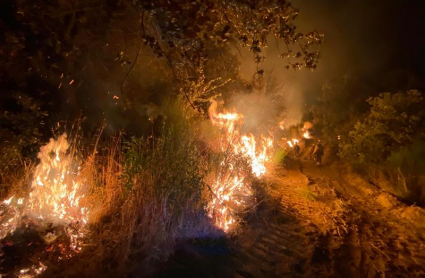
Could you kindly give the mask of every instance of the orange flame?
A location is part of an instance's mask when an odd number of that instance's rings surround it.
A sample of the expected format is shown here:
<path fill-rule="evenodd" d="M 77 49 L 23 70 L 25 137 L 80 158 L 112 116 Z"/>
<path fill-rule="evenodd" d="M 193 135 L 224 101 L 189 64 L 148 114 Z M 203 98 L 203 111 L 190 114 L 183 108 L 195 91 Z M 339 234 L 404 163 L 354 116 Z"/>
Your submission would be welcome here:
<path fill-rule="evenodd" d="M 57 141 L 50 139 L 50 142 L 45 146 L 41 147 L 38 157 L 41 163 L 36 167 L 32 187 L 28 201 L 27 213 L 41 219 L 56 223 L 68 224 L 72 222 L 78 222 L 84 225 L 87 223 L 87 208 L 80 206 L 80 202 L 84 195 L 81 191 L 81 182 L 79 176 L 79 168 L 72 156 L 66 153 L 69 147 L 69 145 L 66 139 L 66 134 L 59 137 Z"/>
<path fill-rule="evenodd" d="M 209 112 L 212 124 L 221 128 L 224 132 L 224 136 L 220 141 L 221 149 L 224 153 L 230 145 L 230 149 L 234 155 L 242 157 L 246 159 L 251 167 L 251 174 L 257 177 L 265 175 L 267 171 L 266 165 L 271 159 L 271 151 L 273 144 L 272 138 L 262 135 L 258 144 L 253 134 L 241 134 L 239 128 L 243 123 L 244 116 L 236 112 L 230 113 L 225 111 L 222 113 L 217 113 L 217 103 L 214 101 L 210 107 Z M 236 165 L 236 161 L 223 161 L 221 163 L 221 168 L 217 177 L 211 188 L 215 196 L 208 206 L 209 216 L 215 220 L 217 226 L 226 231 L 230 230 L 232 226 L 236 221 L 232 211 L 239 211 L 246 208 L 252 195 L 252 191 L 250 186 L 245 180 L 249 173 Z"/>
<path fill-rule="evenodd" d="M 312 138 L 311 137 L 308 131 L 305 131 L 303 135 L 304 138 L 308 139 Z"/>
<path fill-rule="evenodd" d="M 88 220 L 88 209 L 80 204 L 85 195 L 82 192 L 83 186 L 79 172 L 80 168 L 71 155 L 67 153 L 69 147 L 66 134 L 62 134 L 57 140 L 51 139 L 49 143 L 41 148 L 38 156 L 40 163 L 36 166 L 30 192 L 28 198 L 17 198 L 13 196 L 8 199 L 3 201 L 1 205 L 6 206 L 6 213 L 8 220 L 1 224 L 3 227 L 0 233 L 0 238 L 5 237 L 8 233 L 12 233 L 20 222 L 23 214 L 39 221 L 46 221 L 55 225 L 66 225 L 73 224 L 73 229 L 65 229 L 71 241 L 71 248 L 75 251 L 82 250 L 78 243 L 84 235 L 81 230 Z"/>
<path fill-rule="evenodd" d="M 300 140 L 293 138 L 292 140 L 288 140 L 287 142 L 290 147 L 290 148 L 294 147 L 295 144 L 300 142 L 298 141 Z"/>
<path fill-rule="evenodd" d="M 39 262 L 39 266 L 34 265 L 29 268 L 23 269 L 20 270 L 18 276 L 20 278 L 32 278 L 37 276 L 43 273 L 47 268 L 48 267 L 41 262 Z"/>

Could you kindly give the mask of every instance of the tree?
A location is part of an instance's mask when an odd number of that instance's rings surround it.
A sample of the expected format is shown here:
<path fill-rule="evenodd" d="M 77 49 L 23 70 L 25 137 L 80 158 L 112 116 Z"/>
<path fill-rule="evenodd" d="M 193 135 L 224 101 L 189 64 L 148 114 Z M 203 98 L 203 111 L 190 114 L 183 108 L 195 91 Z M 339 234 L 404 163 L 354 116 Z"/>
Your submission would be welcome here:
<path fill-rule="evenodd" d="M 267 46 L 269 36 L 273 36 L 283 41 L 287 47 L 287 52 L 281 56 L 288 59 L 288 68 L 298 69 L 302 68 L 315 69 L 319 57 L 318 46 L 323 42 L 323 35 L 316 31 L 305 34 L 297 32 L 293 21 L 298 13 L 287 0 L 224 0 L 209 0 L 205 1 L 185 0 L 181 1 L 173 0 L 139 1 L 139 7 L 142 18 L 142 35 L 145 43 L 151 47 L 159 57 L 165 57 L 173 70 L 175 78 L 182 84 L 182 92 L 194 108 L 196 108 L 191 99 L 196 93 L 185 87 L 184 83 L 195 81 L 198 85 L 197 90 L 206 91 L 210 84 L 204 77 L 204 67 L 211 51 L 222 48 L 230 44 L 236 47 L 248 47 L 254 54 L 254 61 L 259 65 L 265 58 L 262 54 L 263 49 Z M 295 45 L 299 47 L 299 52 L 290 48 Z M 262 75 L 264 71 L 258 68 L 258 74 Z"/>
<path fill-rule="evenodd" d="M 0 5 L 2 17 L 0 26 L 1 64 L 0 78 L 6 86 L 4 94 L 9 96 L 20 87 L 20 94 L 25 94 L 36 102 L 41 101 L 52 122 L 90 108 L 89 102 L 101 102 L 100 97 L 113 98 L 106 93 L 118 83 L 121 90 L 124 109 L 131 109 L 133 99 L 125 97 L 133 92 L 128 89 L 130 82 L 141 78 L 128 78 L 138 70 L 135 64 L 142 60 L 140 54 L 146 49 L 143 44 L 153 50 L 154 55 L 168 67 L 171 77 L 164 77 L 168 82 L 173 83 L 174 92 L 182 96 L 191 106 L 199 111 L 205 111 L 210 99 L 218 96 L 225 88 L 250 87 L 237 80 L 236 58 L 230 53 L 229 48 L 248 47 L 254 54 L 254 62 L 259 63 L 264 60 L 263 51 L 270 36 L 278 37 L 289 49 L 283 56 L 288 59 L 288 66 L 295 69 L 304 68 L 315 69 L 319 55 L 318 48 L 323 40 L 323 35 L 315 31 L 305 34 L 297 32 L 293 22 L 298 13 L 289 2 L 282 0 L 263 0 L 259 1 L 233 0 L 181 1 L 173 0 L 145 1 L 111 0 L 33 1 L 29 6 L 26 1 L 4 0 Z M 226 70 L 219 71 L 220 62 L 214 61 L 217 57 L 226 64 Z M 262 76 L 263 72 L 259 67 L 258 76 Z"/>
<path fill-rule="evenodd" d="M 317 102 L 311 109 L 311 118 L 306 119 L 314 122 L 315 131 L 322 134 L 336 151 L 339 143 L 338 137 L 343 138 L 347 137 L 348 133 L 356 122 L 368 111 L 369 107 L 366 101 L 367 97 L 374 96 L 374 91 L 372 87 L 368 85 L 367 81 L 356 76 L 350 76 L 346 75 L 327 82 L 322 86 L 322 90 Z"/>

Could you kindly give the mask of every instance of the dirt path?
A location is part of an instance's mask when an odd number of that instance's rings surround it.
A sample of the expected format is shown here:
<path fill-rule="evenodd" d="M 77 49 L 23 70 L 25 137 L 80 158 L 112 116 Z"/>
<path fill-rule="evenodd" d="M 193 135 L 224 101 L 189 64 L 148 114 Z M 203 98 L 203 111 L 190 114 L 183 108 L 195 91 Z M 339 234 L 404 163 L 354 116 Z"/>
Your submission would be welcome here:
<path fill-rule="evenodd" d="M 189 251 L 176 255 L 168 269 L 156 277 L 176 277 L 177 272 L 181 277 L 353 277 L 425 277 L 425 214 L 422 209 L 404 205 L 391 196 L 381 191 L 358 176 L 347 171 L 338 165 L 318 167 L 309 161 L 289 160 L 286 168 L 278 168 L 275 175 L 268 178 L 269 191 L 268 203 L 249 219 L 242 232 L 237 238 L 214 246 L 200 244 L 196 252 Z"/>
<path fill-rule="evenodd" d="M 393 197 L 370 184 L 357 175 L 338 165 L 318 167 L 309 161 L 290 161 L 287 173 L 278 174 L 273 180 L 275 194 L 281 194 L 281 198 L 284 209 L 282 213 L 293 213 L 303 227 L 313 227 L 314 243 L 314 248 L 307 256 L 309 260 L 308 266 L 310 273 L 305 276 L 330 277 L 425 277 L 425 214 L 423 210 L 417 207 L 409 207 L 399 202 Z"/>

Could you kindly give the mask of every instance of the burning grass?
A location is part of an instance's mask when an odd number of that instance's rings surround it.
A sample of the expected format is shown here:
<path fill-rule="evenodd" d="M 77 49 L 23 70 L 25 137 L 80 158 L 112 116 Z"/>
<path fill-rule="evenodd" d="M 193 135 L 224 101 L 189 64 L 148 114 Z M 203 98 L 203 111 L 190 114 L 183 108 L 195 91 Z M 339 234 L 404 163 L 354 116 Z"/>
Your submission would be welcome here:
<path fill-rule="evenodd" d="M 235 229 L 243 214 L 255 204 L 251 183 L 254 177 L 264 176 L 271 158 L 272 139 L 263 135 L 258 142 L 253 134 L 241 134 L 239 130 L 243 116 L 236 113 L 212 115 L 213 124 L 218 125 L 220 130 L 208 126 L 207 133 L 202 127 L 206 124 L 182 113 L 180 107 L 171 107 L 166 111 L 160 135 L 137 138 L 120 135 L 106 139 L 100 135 L 89 141 L 74 134 L 68 137 L 64 133 L 40 149 L 38 165 L 26 167 L 26 178 L 1 205 L 1 256 L 6 258 L 1 265 L 0 273 L 14 276 L 33 277 L 42 274 L 48 277 L 60 276 L 79 277 L 83 274 L 90 277 L 117 277 L 144 267 L 143 272 L 153 262 L 168 258 L 178 240 L 190 237 L 217 236 Z"/>

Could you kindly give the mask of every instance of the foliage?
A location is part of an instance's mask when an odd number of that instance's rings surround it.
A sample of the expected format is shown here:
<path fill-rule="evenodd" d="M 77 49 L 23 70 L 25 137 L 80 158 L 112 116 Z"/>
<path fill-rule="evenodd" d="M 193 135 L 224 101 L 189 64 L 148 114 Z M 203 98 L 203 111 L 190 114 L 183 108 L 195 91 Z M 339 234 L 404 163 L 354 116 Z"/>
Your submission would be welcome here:
<path fill-rule="evenodd" d="M 317 48 L 323 42 L 323 35 L 316 31 L 305 34 L 297 32 L 293 21 L 299 12 L 288 2 L 281 0 L 241 1 L 237 0 L 219 1 L 215 0 L 201 1 L 186 0 L 184 1 L 140 1 L 139 8 L 142 15 L 142 36 L 146 44 L 150 46 L 159 57 L 165 57 L 177 80 L 181 83 L 196 81 L 201 83 L 209 81 L 203 78 L 205 65 L 209 59 L 209 55 L 231 44 L 236 46 L 247 47 L 253 52 L 255 63 L 260 64 L 265 58 L 262 53 L 264 48 L 267 47 L 269 35 L 282 40 L 286 44 L 288 51 L 280 56 L 288 60 L 288 68 L 298 69 L 302 68 L 315 69 L 319 55 Z M 195 105 L 191 100 L 186 90 L 181 91 L 195 109 Z M 295 45 L 300 49 L 296 53 L 291 49 Z M 263 74 L 264 70 L 258 70 L 259 75 Z M 301 58 L 303 62 L 298 62 Z"/>
<path fill-rule="evenodd" d="M 0 198 L 7 194 L 8 189 L 13 186 L 13 181 L 9 178 L 16 175 L 23 175 L 22 171 L 22 167 L 28 157 L 35 158 L 35 154 L 41 139 L 41 134 L 47 113 L 43 111 L 40 104 L 25 94 L 17 93 L 10 95 L 2 95 L 0 98 L 0 105 L 2 113 L 0 116 L 0 148 L 1 152 L 0 157 Z"/>
<path fill-rule="evenodd" d="M 320 45 L 324 37 L 316 31 L 304 35 L 297 32 L 293 21 L 299 12 L 290 3 L 284 0 L 240 1 L 236 0 L 222 1 L 211 0 L 207 1 L 198 1 L 186 0 L 184 1 L 144 1 L 140 3 L 141 12 L 146 12 L 144 20 L 149 21 L 143 34 L 147 43 L 160 55 L 164 55 L 168 58 L 173 57 L 174 66 L 183 72 L 191 73 L 183 68 L 192 65 L 198 66 L 207 58 L 206 47 L 210 45 L 222 47 L 229 42 L 236 42 L 249 48 L 254 53 L 256 62 L 261 62 L 264 58 L 261 51 L 267 46 L 268 35 L 272 35 L 283 40 L 287 46 L 297 44 L 301 50 L 294 55 L 289 50 L 285 56 L 297 58 L 303 57 L 304 63 L 290 63 L 293 68 L 306 67 L 312 69 L 316 67 L 318 55 L 317 51 L 311 51 L 311 47 Z M 159 29 L 160 33 L 156 33 L 148 27 Z"/>
<path fill-rule="evenodd" d="M 285 158 L 287 155 L 287 150 L 284 148 L 279 148 L 275 153 L 273 160 L 274 164 L 279 165 L 283 163 Z"/>
<path fill-rule="evenodd" d="M 34 92 L 24 92 L 36 100 L 42 99 L 41 92 L 48 91 L 44 98 L 54 103 L 47 112 L 53 116 L 51 109 L 57 111 L 61 102 L 66 102 L 70 114 L 86 109 L 87 93 L 97 100 L 113 97 L 105 95 L 109 91 L 120 91 L 123 95 L 121 100 L 128 110 L 134 99 L 127 99 L 123 91 L 131 84 L 140 82 L 139 78 L 130 78 L 132 71 L 138 72 L 137 62 L 143 61 L 145 67 L 161 67 L 163 62 L 169 69 L 162 72 L 167 82 L 174 82 L 175 93 L 181 94 L 190 105 L 200 111 L 205 111 L 205 101 L 219 93 L 218 89 L 230 79 L 238 84 L 236 57 L 229 51 L 231 47 L 248 47 L 254 54 L 256 64 L 264 60 L 263 51 L 267 44 L 269 35 L 281 39 L 288 47 L 287 53 L 283 54 L 291 68 L 315 68 L 319 57 L 318 48 L 324 37 L 316 31 L 305 34 L 298 33 L 293 22 L 299 12 L 284 0 L 241 1 L 237 0 L 221 1 L 116 1 L 93 0 L 85 1 L 33 1 L 30 6 L 24 1 L 5 0 L 1 3 L 2 23 L 0 27 L 1 60 L 1 80 L 15 86 L 26 87 L 32 79 L 38 83 L 45 82 L 44 86 L 34 86 Z M 145 60 L 153 53 L 146 51 L 150 47 L 157 59 Z M 225 67 L 216 61 L 217 57 L 226 63 Z M 211 86 L 211 81 L 222 79 Z M 259 76 L 264 72 L 259 69 Z M 7 88 L 8 93 L 14 89 Z"/>
<path fill-rule="evenodd" d="M 397 152 L 392 152 L 390 157 L 388 159 L 389 163 L 394 167 L 401 169 L 403 173 L 413 174 L 416 175 L 422 175 L 425 171 L 425 141 L 420 139 L 414 141 L 412 145 L 403 147 Z"/>
<path fill-rule="evenodd" d="M 155 186 L 157 193 L 161 195 L 165 192 L 169 195 L 169 200 L 175 201 L 178 197 L 187 200 L 190 198 L 198 198 L 199 202 L 203 187 L 203 179 L 206 173 L 200 152 L 200 146 L 196 140 L 196 133 L 191 125 L 191 121 L 186 118 L 182 108 L 175 104 L 170 103 L 167 109 L 164 113 L 165 118 L 160 135 L 155 137 L 139 138 L 133 137 L 123 143 L 124 161 L 124 168 L 123 177 L 126 187 L 131 190 L 134 185 L 134 178 L 144 172 L 148 171 L 161 177 Z"/>
<path fill-rule="evenodd" d="M 165 260 L 173 253 L 176 242 L 190 232 L 197 234 L 194 230 L 202 224 L 202 230 L 215 229 L 205 215 L 204 208 L 206 201 L 204 179 L 210 168 L 209 162 L 205 157 L 204 146 L 197 139 L 199 118 L 188 118 L 182 105 L 169 101 L 168 108 L 162 111 L 162 130 L 158 136 L 137 137 L 133 136 L 129 138 L 125 136 L 95 138 L 96 142 L 74 139 L 71 152 L 80 153 L 81 172 L 87 192 L 83 202 L 90 212 L 86 243 L 83 251 L 66 260 L 56 260 L 53 255 L 46 263 L 49 267 L 45 273 L 46 277 L 66 276 L 71 277 L 79 277 L 83 274 L 90 277 L 121 277 L 133 272 L 137 268 L 153 267 L 152 263 Z"/>
<path fill-rule="evenodd" d="M 355 76 L 344 76 L 344 78 L 340 78 L 330 81 L 323 85 L 321 93 L 317 103 L 311 108 L 311 118 L 306 119 L 313 122 L 316 135 L 323 135 L 333 148 L 337 149 L 339 144 L 338 135 L 342 139 L 346 139 L 350 131 L 355 123 L 362 115 L 368 111 L 369 107 L 365 100 L 370 96 L 374 95 L 372 90 L 365 81 Z"/>
<path fill-rule="evenodd" d="M 363 120 L 356 123 L 353 130 L 349 134 L 349 139 L 341 144 L 340 156 L 344 158 L 348 158 L 356 164 L 361 165 L 367 163 L 379 164 L 387 161 L 389 157 L 404 148 L 408 148 L 412 146 L 416 140 L 422 140 L 425 138 L 424 127 L 425 114 L 423 108 L 425 104 L 421 93 L 415 90 L 411 90 L 406 92 L 393 93 L 383 93 L 376 97 L 371 97 L 366 101 L 371 105 L 370 111 Z"/>

